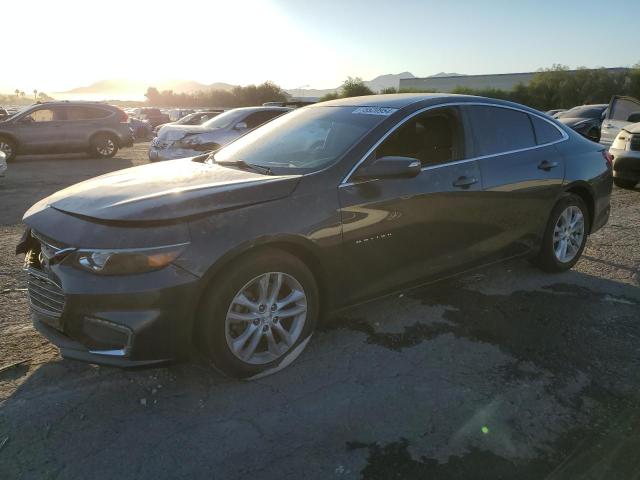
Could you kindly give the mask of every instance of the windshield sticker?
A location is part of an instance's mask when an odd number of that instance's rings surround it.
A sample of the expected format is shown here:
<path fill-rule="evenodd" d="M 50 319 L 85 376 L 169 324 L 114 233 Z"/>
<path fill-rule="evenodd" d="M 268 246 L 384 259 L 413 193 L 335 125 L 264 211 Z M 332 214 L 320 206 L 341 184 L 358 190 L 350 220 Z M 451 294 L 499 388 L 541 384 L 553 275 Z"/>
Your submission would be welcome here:
<path fill-rule="evenodd" d="M 351 113 L 356 114 L 377 115 L 388 116 L 392 114 L 399 109 L 387 107 L 359 107 Z"/>

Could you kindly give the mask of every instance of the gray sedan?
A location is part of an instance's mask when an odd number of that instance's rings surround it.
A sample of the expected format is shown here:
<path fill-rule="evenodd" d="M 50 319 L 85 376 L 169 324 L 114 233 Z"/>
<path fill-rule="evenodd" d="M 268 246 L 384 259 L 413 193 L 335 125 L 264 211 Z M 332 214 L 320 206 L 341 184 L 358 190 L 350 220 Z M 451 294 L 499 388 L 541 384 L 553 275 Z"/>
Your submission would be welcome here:
<path fill-rule="evenodd" d="M 290 108 L 276 107 L 249 107 L 230 110 L 217 116 L 201 125 L 167 125 L 162 128 L 157 136 L 151 143 L 149 149 L 149 161 L 160 161 L 197 156 L 203 153 L 216 150 L 272 119 L 290 111 Z"/>

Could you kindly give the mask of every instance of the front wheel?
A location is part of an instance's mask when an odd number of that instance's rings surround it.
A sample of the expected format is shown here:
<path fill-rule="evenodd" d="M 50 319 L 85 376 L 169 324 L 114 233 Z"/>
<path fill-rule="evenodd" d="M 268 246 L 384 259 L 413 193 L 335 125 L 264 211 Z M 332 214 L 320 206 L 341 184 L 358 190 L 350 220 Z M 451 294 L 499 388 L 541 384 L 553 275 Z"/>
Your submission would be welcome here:
<path fill-rule="evenodd" d="M 98 134 L 92 139 L 91 144 L 91 153 L 95 156 L 99 158 L 109 158 L 114 157 L 118 150 L 118 142 L 116 138 L 112 135 L 106 134 Z"/>
<path fill-rule="evenodd" d="M 319 297 L 317 284 L 309 268 L 298 258 L 278 249 L 267 248 L 248 254 L 224 269 L 224 277 L 216 277 L 205 294 L 205 299 L 199 313 L 198 323 L 200 347 L 218 370 L 231 377 L 244 378 L 274 371 L 289 364 L 303 351 L 315 327 L 319 310 Z"/>
<path fill-rule="evenodd" d="M 549 272 L 561 272 L 571 269 L 579 259 L 585 247 L 587 239 L 587 229 L 590 221 L 588 209 L 580 196 L 573 194 L 567 194 L 558 201 L 551 213 L 542 242 L 542 246 L 538 255 L 533 259 L 533 263 L 543 270 Z"/>
<path fill-rule="evenodd" d="M 8 138 L 0 137 L 0 151 L 4 153 L 6 157 L 6 161 L 8 162 L 12 161 L 15 157 L 17 152 L 17 147 L 15 143 Z"/>

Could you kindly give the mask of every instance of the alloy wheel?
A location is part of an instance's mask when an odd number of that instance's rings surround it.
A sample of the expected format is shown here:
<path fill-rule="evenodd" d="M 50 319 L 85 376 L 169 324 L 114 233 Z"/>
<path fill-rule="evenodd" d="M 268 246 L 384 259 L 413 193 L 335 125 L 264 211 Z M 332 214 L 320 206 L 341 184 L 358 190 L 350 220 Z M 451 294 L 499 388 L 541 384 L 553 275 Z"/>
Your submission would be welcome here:
<path fill-rule="evenodd" d="M 307 297 L 301 284 L 291 275 L 280 272 L 269 272 L 256 277 L 246 284 L 234 297 L 228 310 L 225 322 L 225 332 L 227 344 L 232 353 L 243 362 L 255 365 L 261 365 L 273 362 L 286 354 L 299 338 L 304 328 L 307 317 Z"/>
<path fill-rule="evenodd" d="M 97 150 L 100 155 L 105 156 L 109 156 L 113 154 L 115 148 L 115 144 L 113 140 L 109 138 L 105 138 L 97 147 Z"/>
<path fill-rule="evenodd" d="M 564 264 L 572 261 L 578 253 L 581 247 L 585 233 L 584 216 L 580 208 L 574 205 L 570 205 L 560 215 L 554 228 L 553 241 L 553 248 L 556 259 Z"/>
<path fill-rule="evenodd" d="M 9 160 L 12 156 L 13 150 L 11 145 L 5 142 L 1 141 L 0 142 L 0 151 L 2 151 L 6 156 Z"/>

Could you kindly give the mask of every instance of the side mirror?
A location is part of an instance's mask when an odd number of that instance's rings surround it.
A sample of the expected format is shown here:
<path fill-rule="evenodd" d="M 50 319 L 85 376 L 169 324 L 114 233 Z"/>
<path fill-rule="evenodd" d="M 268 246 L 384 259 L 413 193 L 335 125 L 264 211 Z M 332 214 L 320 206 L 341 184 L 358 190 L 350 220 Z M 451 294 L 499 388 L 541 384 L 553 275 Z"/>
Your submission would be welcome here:
<path fill-rule="evenodd" d="M 235 124 L 234 129 L 239 130 L 244 130 L 248 128 L 246 122 L 237 122 L 239 123 Z"/>
<path fill-rule="evenodd" d="M 369 165 L 359 168 L 355 173 L 354 177 L 359 179 L 370 178 L 412 178 L 417 176 L 421 170 L 421 161 L 415 158 L 398 156 L 386 156 L 375 160 Z"/>
<path fill-rule="evenodd" d="M 635 112 L 631 114 L 630 114 L 627 120 L 628 122 L 635 123 L 639 123 L 640 121 L 640 112 Z"/>

